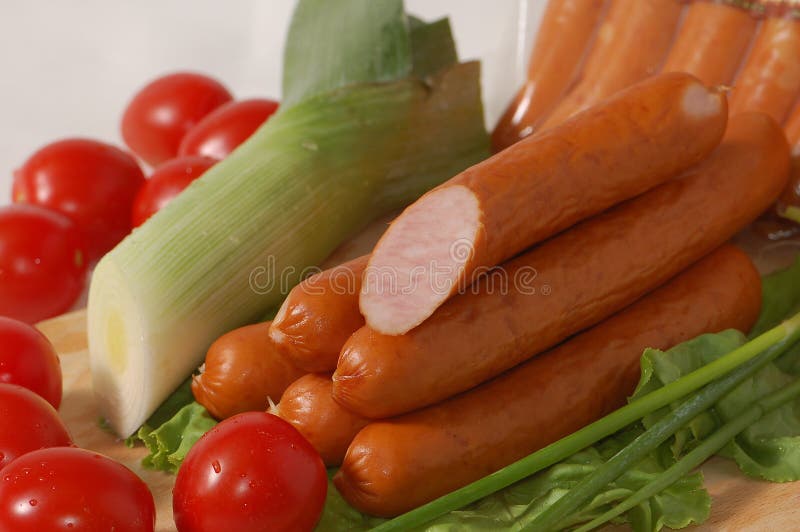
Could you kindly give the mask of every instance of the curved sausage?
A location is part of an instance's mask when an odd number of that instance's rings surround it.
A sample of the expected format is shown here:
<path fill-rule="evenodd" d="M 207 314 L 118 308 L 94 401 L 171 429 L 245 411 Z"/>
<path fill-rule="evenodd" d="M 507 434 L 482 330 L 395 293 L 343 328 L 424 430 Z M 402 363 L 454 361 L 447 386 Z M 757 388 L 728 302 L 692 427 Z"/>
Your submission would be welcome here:
<path fill-rule="evenodd" d="M 547 129 L 562 123 L 573 115 L 608 98 L 623 89 L 652 75 L 659 71 L 670 49 L 683 7 L 681 2 L 674 0 L 615 0 L 598 32 L 593 48 L 587 57 L 581 80 L 556 107 L 540 127 Z"/>
<path fill-rule="evenodd" d="M 619 202 L 645 192 L 706 157 L 720 142 L 727 120 L 725 97 L 715 90 L 708 89 L 688 73 L 668 73 L 646 80 L 557 128 L 529 137 L 487 160 L 468 169 L 420 198 L 396 219 L 376 245 L 365 273 L 359 304 L 369 326 L 383 334 L 402 334 L 421 323 L 452 295 L 470 285 L 477 275 L 544 239 Z"/>
<path fill-rule="evenodd" d="M 349 336 L 364 324 L 364 320 L 357 307 L 362 277 L 369 256 L 363 256 L 310 277 L 291 290 L 274 319 L 269 331 L 270 337 L 294 365 L 308 372 L 331 372 L 335 369 L 340 350 Z"/>
<path fill-rule="evenodd" d="M 278 401 L 286 388 L 306 372 L 291 364 L 279 351 L 268 335 L 270 321 L 236 329 L 222 336 L 213 343 L 208 350 L 202 372 L 192 378 L 191 388 L 196 401 L 202 405 L 217 419 L 225 419 L 241 412 L 266 410 L 270 400 Z"/>
<path fill-rule="evenodd" d="M 526 81 L 500 119 L 492 134 L 492 148 L 495 153 L 500 151 L 530 134 L 553 107 L 577 78 L 587 49 L 594 37 L 607 0 L 550 0 L 543 16 L 531 54 Z"/>
<path fill-rule="evenodd" d="M 479 384 L 605 318 L 649 292 L 728 240 L 771 206 L 785 185 L 789 174 L 789 151 L 782 130 L 771 118 L 758 112 L 733 117 L 723 143 L 708 159 L 681 176 L 573 228 L 510 261 L 476 283 L 469 292 L 455 296 L 419 326 L 402 336 L 381 335 L 367 326 L 354 333 L 343 348 L 334 378 L 334 398 L 351 411 L 372 419 L 392 416 L 430 405 Z"/>
<path fill-rule="evenodd" d="M 640 374 L 639 361 L 645 347 L 666 349 L 702 334 L 732 328 L 748 331 L 757 318 L 761 299 L 759 275 L 747 256 L 735 247 L 725 245 L 659 289 L 604 322 L 482 386 L 427 409 L 385 421 L 374 422 L 359 433 L 351 445 L 342 466 L 333 481 L 346 500 L 362 512 L 388 517 L 403 513 L 491 473 L 567 435 L 623 405 L 636 386 Z"/>
<path fill-rule="evenodd" d="M 770 17 L 763 22 L 754 43 L 750 54 L 736 80 L 730 94 L 730 106 L 731 114 L 748 111 L 758 111 L 770 114 L 778 123 L 783 123 L 787 116 L 800 91 L 800 20 L 778 17 Z"/>
<path fill-rule="evenodd" d="M 695 1 L 688 8 L 677 37 L 663 67 L 664 72 L 679 71 L 691 73 L 708 85 L 729 85 L 733 80 L 749 48 L 757 26 L 757 20 L 751 11 L 719 1 Z"/>
<path fill-rule="evenodd" d="M 307 374 L 291 384 L 284 393 L 280 403 L 270 410 L 294 426 L 314 447 L 320 454 L 325 464 L 330 467 L 340 465 L 351 442 L 356 435 L 370 421 L 346 410 L 332 399 L 332 383 L 329 375 L 317 374 Z"/>

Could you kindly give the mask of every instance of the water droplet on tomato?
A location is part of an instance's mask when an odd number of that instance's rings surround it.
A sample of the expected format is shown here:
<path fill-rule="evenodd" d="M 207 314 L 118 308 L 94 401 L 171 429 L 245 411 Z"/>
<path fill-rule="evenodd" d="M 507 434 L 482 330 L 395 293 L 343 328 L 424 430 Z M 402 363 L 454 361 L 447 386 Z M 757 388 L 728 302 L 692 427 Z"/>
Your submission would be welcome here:
<path fill-rule="evenodd" d="M 212 463 L 212 467 L 215 473 L 219 474 L 220 472 L 221 474 L 221 466 L 219 462 L 220 461 L 214 460 Z"/>
<path fill-rule="evenodd" d="M 28 501 L 31 506 L 36 506 L 38 503 L 39 502 L 35 499 L 32 499 Z"/>

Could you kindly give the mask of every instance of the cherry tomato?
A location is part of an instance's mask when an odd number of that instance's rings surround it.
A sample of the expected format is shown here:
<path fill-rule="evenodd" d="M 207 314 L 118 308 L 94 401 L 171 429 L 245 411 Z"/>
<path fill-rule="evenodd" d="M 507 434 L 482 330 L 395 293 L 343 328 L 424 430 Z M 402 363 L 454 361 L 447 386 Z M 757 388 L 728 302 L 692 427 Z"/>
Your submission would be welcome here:
<path fill-rule="evenodd" d="M 327 491 L 327 476 L 322 460 L 312 446 L 290 424 L 274 415 L 261 412 L 249 412 L 234 416 L 222 422 L 201 438 L 189 452 L 178 473 L 173 494 L 174 517 L 179 532 L 198 532 L 228 530 L 261 530 L 298 532 L 313 529 L 321 514 Z"/>
<path fill-rule="evenodd" d="M 21 456 L 38 449 L 53 447 L 72 446 L 72 440 L 65 426 L 59 417 L 57 411 L 45 400 L 33 392 L 15 384 L 0 383 L 0 469 Z M 1 526 L 0 530 L 9 530 Z"/>
<path fill-rule="evenodd" d="M 176 156 L 179 145 L 185 134 L 206 115 L 224 103 L 231 101 L 232 96 L 224 86 L 212 78 L 197 73 L 173 73 L 156 79 L 141 89 L 127 106 L 122 121 L 122 135 L 126 143 L 134 152 L 151 165 L 156 165 Z"/>
<path fill-rule="evenodd" d="M 43 532 L 76 531 L 152 532 L 155 527 L 155 508 L 152 495 L 143 481 L 125 466 L 103 455 L 77 448 L 52 448 L 32 452 L 19 458 L 0 471 L 0 530 L 20 532 Z"/>
<path fill-rule="evenodd" d="M 193 181 L 218 161 L 204 157 L 191 156 L 174 159 L 164 163 L 155 169 L 153 173 L 138 193 L 133 204 L 132 217 L 132 223 L 135 228 L 140 225 L 156 212 L 165 206 L 180 193 Z"/>
<path fill-rule="evenodd" d="M 59 359 L 53 347 L 44 335 L 35 328 L 23 322 L 0 316 L 0 383 L 8 383 L 20 385 L 36 393 L 47 401 L 57 410 L 60 405 L 62 394 L 62 376 Z"/>
<path fill-rule="evenodd" d="M 179 155 L 199 155 L 214 158 L 219 160 L 223 159 L 255 132 L 278 108 L 278 102 L 266 99 L 253 99 L 230 102 L 218 108 L 203 119 L 184 136 L 179 148 Z"/>
<path fill-rule="evenodd" d="M 67 139 L 50 144 L 35 152 L 14 175 L 13 196 L 15 202 L 35 204 L 58 211 L 72 219 L 85 235 L 90 260 L 96 260 L 111 249 L 131 231 L 129 213 L 135 194 L 144 182 L 144 176 L 138 164 L 131 155 L 111 145 L 88 139 Z"/>
<path fill-rule="evenodd" d="M 73 222 L 63 215 L 37 206 L 17 204 L 0 208 L 0 314 L 30 323 L 63 313 L 71 307 L 81 293 L 84 285 L 86 272 L 86 253 L 83 236 Z"/>

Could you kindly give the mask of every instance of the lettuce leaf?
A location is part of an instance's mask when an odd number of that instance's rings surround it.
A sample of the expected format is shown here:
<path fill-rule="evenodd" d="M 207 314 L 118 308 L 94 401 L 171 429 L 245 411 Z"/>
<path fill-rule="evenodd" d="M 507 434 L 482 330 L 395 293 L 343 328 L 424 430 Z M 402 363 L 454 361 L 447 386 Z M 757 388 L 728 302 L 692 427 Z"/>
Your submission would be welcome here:
<path fill-rule="evenodd" d="M 742 471 L 750 476 L 775 482 L 800 481 L 800 401 L 788 403 L 763 417 L 731 441 L 719 454 L 734 460 Z M 796 346 L 736 388 L 708 411 L 694 419 L 690 425 L 676 434 L 670 445 L 673 456 L 681 456 L 724 423 L 730 421 L 755 401 L 782 388 L 800 375 L 800 346 Z M 746 341 L 741 334 L 729 331 L 720 335 L 704 335 L 665 353 L 655 350 L 647 350 L 642 359 L 642 378 L 633 397 L 644 395 L 710 362 Z M 764 277 L 761 315 L 750 336 L 754 337 L 800 310 L 800 257 L 794 264 L 785 270 Z M 644 418 L 643 423 L 647 428 L 671 411 L 666 407 Z M 719 336 L 721 349 L 715 349 L 711 343 Z"/>
<path fill-rule="evenodd" d="M 755 337 L 775 326 L 788 317 L 800 311 L 800 254 L 792 265 L 785 269 L 771 274 L 763 278 L 762 287 L 762 309 L 756 324 L 751 332 L 749 337 Z"/>
<path fill-rule="evenodd" d="M 561 496 L 629 443 L 642 430 L 637 428 L 622 433 L 576 454 L 540 474 L 536 475 L 462 510 L 451 513 L 429 524 L 425 529 L 430 532 L 445 532 L 461 530 L 483 530 L 516 529 L 527 525 Z M 617 523 L 629 523 L 636 532 L 659 531 L 665 526 L 676 529 L 705 521 L 710 513 L 711 499 L 703 487 L 702 475 L 696 473 L 682 479 L 668 489 L 627 513 Z M 656 456 L 650 456 L 612 483 L 581 512 L 562 524 L 566 529 L 601 515 L 617 502 L 627 497 L 651 481 L 669 465 Z"/>
<path fill-rule="evenodd" d="M 192 379 L 188 379 L 178 387 L 135 434 L 124 441 L 130 448 L 141 442 L 147 447 L 148 453 L 142 461 L 143 467 L 172 473 L 176 472 L 189 450 L 200 437 L 217 423 L 202 405 L 194 401 L 190 385 Z"/>

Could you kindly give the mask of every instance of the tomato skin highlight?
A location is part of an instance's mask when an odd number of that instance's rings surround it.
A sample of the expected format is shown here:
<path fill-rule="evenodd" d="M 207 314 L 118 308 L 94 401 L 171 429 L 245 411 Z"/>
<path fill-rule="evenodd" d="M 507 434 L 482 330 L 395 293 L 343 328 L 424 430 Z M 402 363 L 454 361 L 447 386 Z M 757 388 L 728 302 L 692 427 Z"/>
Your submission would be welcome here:
<path fill-rule="evenodd" d="M 299 532 L 313 529 L 321 515 L 327 491 L 327 475 L 322 460 L 310 444 L 288 423 L 274 415 L 262 412 L 249 412 L 234 416 L 222 422 L 201 438 L 189 452 L 178 473 L 173 494 L 173 506 L 175 522 L 179 532 L 200 532 L 226 530 L 261 530 Z"/>
<path fill-rule="evenodd" d="M 155 529 L 155 507 L 152 495 L 142 480 L 123 465 L 107 457 L 91 451 L 75 448 L 52 448 L 32 452 L 18 459 L 0 471 L 0 530 L 20 532 L 76 532 L 80 531 L 151 532 Z"/>
<path fill-rule="evenodd" d="M 14 175 L 13 196 L 14 202 L 34 204 L 60 212 L 70 218 L 85 235 L 90 260 L 96 260 L 111 249 L 129 233 L 131 228 L 128 215 L 135 195 L 144 182 L 144 176 L 136 160 L 129 154 L 109 144 L 89 139 L 74 138 L 59 141 L 46 145 L 34 153 Z"/>
<path fill-rule="evenodd" d="M 0 383 L 0 470 L 19 457 L 36 450 L 53 447 L 68 447 L 73 445 L 72 438 L 56 410 L 46 401 L 32 391 L 15 384 Z M 0 494 L 0 505 L 3 498 Z M 6 530 L 1 526 L 0 530 Z"/>
<path fill-rule="evenodd" d="M 121 132 L 126 144 L 140 157 L 151 165 L 157 165 L 177 155 L 179 145 L 185 134 L 206 115 L 221 105 L 232 100 L 232 95 L 221 83 L 205 75 L 186 72 L 177 72 L 157 78 L 138 91 L 127 106 L 122 119 Z"/>
<path fill-rule="evenodd" d="M 250 137 L 278 108 L 278 102 L 267 99 L 248 99 L 250 100 L 233 101 L 219 107 L 204 118 L 186 134 L 181 143 L 178 152 L 180 156 L 193 155 L 209 157 L 220 160 L 225 158 L 237 147 Z"/>
<path fill-rule="evenodd" d="M 151 216 L 171 202 L 178 195 L 191 183 L 218 161 L 205 157 L 189 156 L 176 158 L 166 162 L 156 168 L 153 173 L 138 192 L 134 201 L 131 218 L 133 227 L 137 227 L 146 221 Z"/>
<path fill-rule="evenodd" d="M 58 315 L 70 309 L 83 290 L 87 266 L 87 256 L 83 236 L 75 224 L 62 214 L 32 205 L 16 204 L 0 208 L 0 315 L 31 323 Z"/>
<path fill-rule="evenodd" d="M 0 316 L 0 382 L 20 385 L 34 392 L 46 400 L 57 410 L 60 406 L 62 395 L 62 374 L 59 359 L 52 345 L 42 333 L 32 326 L 20 321 Z"/>

